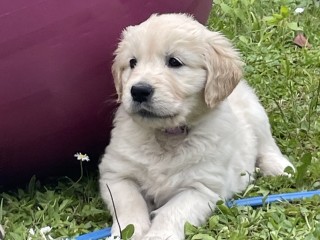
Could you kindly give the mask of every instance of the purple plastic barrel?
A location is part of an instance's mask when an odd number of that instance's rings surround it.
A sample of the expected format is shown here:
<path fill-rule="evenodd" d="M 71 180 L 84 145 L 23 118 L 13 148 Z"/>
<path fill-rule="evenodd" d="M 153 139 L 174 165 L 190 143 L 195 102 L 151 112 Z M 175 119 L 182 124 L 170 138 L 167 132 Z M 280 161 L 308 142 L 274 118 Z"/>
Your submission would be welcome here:
<path fill-rule="evenodd" d="M 114 51 L 122 29 L 127 26 L 137 24 L 145 20 L 153 13 L 181 12 L 193 14 L 200 22 L 206 23 L 212 4 L 212 0 L 132 0 L 128 1 L 122 0 L 1 0 L 0 4 L 0 186 L 27 180 L 34 174 L 40 177 L 69 173 L 72 168 L 78 173 L 80 167 L 73 156 L 78 150 L 96 159 L 102 152 L 108 142 L 115 105 L 115 93 L 110 69 Z"/>

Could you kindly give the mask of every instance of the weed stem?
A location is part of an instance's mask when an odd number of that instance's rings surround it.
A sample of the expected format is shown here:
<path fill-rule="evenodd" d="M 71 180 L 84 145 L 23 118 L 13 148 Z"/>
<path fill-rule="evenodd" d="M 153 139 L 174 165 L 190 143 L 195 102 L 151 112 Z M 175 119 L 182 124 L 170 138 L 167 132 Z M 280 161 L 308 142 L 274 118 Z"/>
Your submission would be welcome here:
<path fill-rule="evenodd" d="M 111 198 L 113 208 L 115 217 L 116 219 L 117 224 L 119 228 L 120 234 L 120 239 L 122 239 L 122 233 L 120 223 L 118 219 L 118 218 L 115 205 L 114 201 L 113 196 L 109 187 L 107 183 L 106 185 L 108 190 Z"/>

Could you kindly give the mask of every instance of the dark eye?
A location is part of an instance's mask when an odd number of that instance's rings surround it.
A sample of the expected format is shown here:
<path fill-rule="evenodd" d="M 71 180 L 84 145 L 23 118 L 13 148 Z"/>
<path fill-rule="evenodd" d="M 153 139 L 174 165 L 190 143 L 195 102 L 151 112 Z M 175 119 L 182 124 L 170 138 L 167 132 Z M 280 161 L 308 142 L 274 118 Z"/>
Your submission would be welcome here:
<path fill-rule="evenodd" d="M 134 58 L 133 58 L 131 59 L 130 59 L 129 63 L 130 65 L 131 70 L 132 69 L 136 66 L 137 62 L 138 61 Z"/>
<path fill-rule="evenodd" d="M 173 68 L 177 68 L 183 66 L 183 64 L 179 59 L 172 57 L 170 57 L 168 61 L 168 66 Z"/>

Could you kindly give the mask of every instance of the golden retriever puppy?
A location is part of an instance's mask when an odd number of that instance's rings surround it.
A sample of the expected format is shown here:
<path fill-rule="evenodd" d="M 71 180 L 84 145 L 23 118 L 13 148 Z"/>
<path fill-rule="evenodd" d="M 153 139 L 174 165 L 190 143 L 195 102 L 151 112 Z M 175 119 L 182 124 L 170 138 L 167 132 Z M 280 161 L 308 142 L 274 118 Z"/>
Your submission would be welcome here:
<path fill-rule="evenodd" d="M 276 175 L 283 174 L 285 168 L 292 165 L 281 153 L 272 136 L 267 116 L 253 91 L 242 78 L 242 62 L 237 51 L 221 33 L 212 32 L 189 16 L 184 14 L 165 14 L 163 15 L 152 15 L 149 19 L 137 26 L 129 26 L 123 31 L 121 40 L 116 51 L 112 71 L 120 104 L 115 117 L 111 140 L 99 166 L 101 195 L 115 218 L 111 198 L 106 185 L 111 189 L 119 221 L 122 228 L 129 224 L 135 224 L 135 233 L 133 239 L 138 240 L 172 240 L 184 239 L 184 225 L 186 221 L 196 225 L 202 224 L 212 212 L 217 200 L 231 198 L 234 193 L 245 190 L 257 165 L 265 175 Z M 112 229 L 113 235 L 120 235 L 118 226 L 115 220 Z"/>

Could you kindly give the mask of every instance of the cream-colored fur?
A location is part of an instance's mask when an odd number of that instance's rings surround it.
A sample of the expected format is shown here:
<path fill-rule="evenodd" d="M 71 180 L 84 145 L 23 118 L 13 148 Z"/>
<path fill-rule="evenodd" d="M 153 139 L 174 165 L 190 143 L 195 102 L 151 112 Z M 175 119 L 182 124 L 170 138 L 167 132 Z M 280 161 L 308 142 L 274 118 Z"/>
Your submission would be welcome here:
<path fill-rule="evenodd" d="M 128 224 L 134 224 L 135 228 L 134 240 L 184 239 L 183 227 L 186 221 L 196 225 L 202 224 L 212 212 L 217 200 L 231 198 L 234 193 L 244 190 L 251 179 L 256 165 L 267 175 L 276 175 L 283 174 L 286 167 L 292 165 L 281 153 L 271 135 L 268 119 L 253 90 L 242 79 L 242 63 L 238 53 L 222 34 L 210 31 L 189 16 L 182 14 L 167 14 L 163 15 L 153 15 L 146 21 L 136 26 L 130 26 L 124 30 L 116 54 L 112 70 L 120 104 L 115 117 L 111 141 L 103 157 L 99 167 L 101 176 L 100 181 L 101 195 L 114 215 L 110 196 L 107 187 L 107 183 L 111 190 L 122 229 Z M 132 87 L 145 82 L 154 89 L 148 101 L 140 103 L 133 100 Z M 181 62 L 182 66 L 172 67 L 168 62 L 172 57 Z M 111 231 L 115 235 L 120 234 L 115 220 Z M 174 133 L 167 130 L 178 129 L 183 126 L 186 131 Z M 129 61 L 136 58 L 136 65 L 131 68 Z M 146 111 L 152 115 L 143 115 L 142 111 Z"/>

